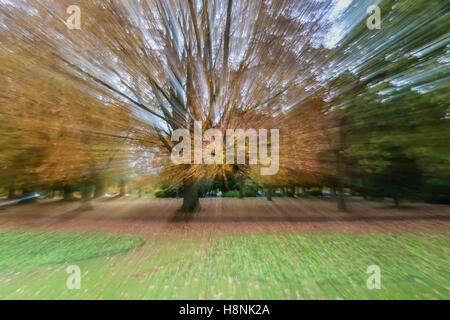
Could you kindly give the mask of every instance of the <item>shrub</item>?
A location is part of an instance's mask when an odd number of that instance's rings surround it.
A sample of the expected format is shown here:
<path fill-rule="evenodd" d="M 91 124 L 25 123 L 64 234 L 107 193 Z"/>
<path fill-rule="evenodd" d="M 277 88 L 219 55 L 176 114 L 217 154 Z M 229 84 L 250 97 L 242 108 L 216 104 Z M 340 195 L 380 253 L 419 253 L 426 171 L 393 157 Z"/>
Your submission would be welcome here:
<path fill-rule="evenodd" d="M 154 192 L 154 196 L 157 198 L 164 198 L 166 197 L 166 193 L 165 190 L 161 189 L 156 189 Z"/>
<path fill-rule="evenodd" d="M 244 197 L 255 197 L 259 196 L 257 195 L 257 191 L 253 189 L 249 188 L 244 188 Z"/>
<path fill-rule="evenodd" d="M 317 190 L 313 190 L 311 191 L 307 191 L 307 195 L 308 194 L 314 197 L 318 197 L 323 195 L 321 191 Z"/>
<path fill-rule="evenodd" d="M 428 201 L 434 203 L 446 204 L 450 204 L 450 179 L 443 179 L 435 178 L 433 179 L 429 179 L 425 182 L 425 186 L 428 193 Z"/>
<path fill-rule="evenodd" d="M 237 190 L 230 190 L 232 191 L 228 191 L 224 193 L 223 192 L 223 197 L 232 198 L 239 198 L 239 191 Z"/>

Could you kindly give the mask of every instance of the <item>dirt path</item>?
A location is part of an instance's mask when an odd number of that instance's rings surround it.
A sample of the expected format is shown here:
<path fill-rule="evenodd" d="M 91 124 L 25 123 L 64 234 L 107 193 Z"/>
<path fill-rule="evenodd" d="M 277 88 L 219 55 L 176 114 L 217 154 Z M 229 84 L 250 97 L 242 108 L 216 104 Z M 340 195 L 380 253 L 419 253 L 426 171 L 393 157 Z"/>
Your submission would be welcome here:
<path fill-rule="evenodd" d="M 315 231 L 340 232 L 399 232 L 450 231 L 450 205 L 408 204 L 397 209 L 389 202 L 349 201 L 349 213 L 337 213 L 334 201 L 330 200 L 283 198 L 274 198 L 273 203 L 261 198 L 246 199 L 242 200 L 238 199 L 209 198 L 201 200 L 202 210 L 193 216 L 181 216 L 175 212 L 181 205 L 181 199 L 122 199 L 98 201 L 94 205 L 94 209 L 89 211 L 72 210 L 78 203 L 68 203 L 58 200 L 43 200 L 38 203 L 12 206 L 0 211 L 0 228 L 24 228 L 54 230 L 75 230 L 123 233 L 172 234 L 194 233 L 199 234 L 210 234 Z"/>

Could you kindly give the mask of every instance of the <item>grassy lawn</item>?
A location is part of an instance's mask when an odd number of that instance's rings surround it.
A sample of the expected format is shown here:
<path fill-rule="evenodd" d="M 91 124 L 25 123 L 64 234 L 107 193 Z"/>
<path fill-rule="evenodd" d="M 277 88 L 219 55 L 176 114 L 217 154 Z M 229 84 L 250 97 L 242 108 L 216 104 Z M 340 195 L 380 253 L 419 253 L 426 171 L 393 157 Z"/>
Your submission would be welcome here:
<path fill-rule="evenodd" d="M 450 233 L 356 234 L 335 233 L 269 234 L 213 236 L 142 236 L 101 234 L 95 233 L 0 230 L 0 298 L 51 299 L 124 299 L 266 299 L 416 299 L 449 299 L 450 279 L 448 273 L 450 269 L 449 254 Z M 66 267 L 73 264 L 81 267 L 81 290 L 67 290 L 66 285 Z M 366 281 L 369 276 L 366 272 L 368 265 L 378 265 L 381 270 L 381 290 L 370 290 L 366 289 Z"/>
<path fill-rule="evenodd" d="M 4 230 L 0 229 L 0 267 L 42 266 L 95 258 L 96 257 L 113 255 L 134 248 L 142 242 L 139 237 L 130 235 L 116 235 L 82 232 L 52 232 L 34 231 Z"/>

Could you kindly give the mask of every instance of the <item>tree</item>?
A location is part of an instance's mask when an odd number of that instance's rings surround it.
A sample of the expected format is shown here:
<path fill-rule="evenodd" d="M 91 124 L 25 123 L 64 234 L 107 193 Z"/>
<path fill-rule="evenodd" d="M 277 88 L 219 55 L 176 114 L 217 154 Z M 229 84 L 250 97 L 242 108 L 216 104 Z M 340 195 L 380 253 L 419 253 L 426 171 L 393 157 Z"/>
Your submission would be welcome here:
<path fill-rule="evenodd" d="M 363 19 L 351 30 L 331 52 L 331 64 L 327 67 L 333 76 L 328 80 L 328 92 L 330 128 L 331 149 L 324 163 L 337 163 L 335 175 L 339 184 L 347 183 L 349 187 L 362 189 L 371 194 L 375 190 L 382 190 L 397 199 L 409 192 L 411 197 L 421 189 L 422 176 L 433 177 L 449 170 L 448 139 L 444 138 L 449 131 L 446 99 L 450 96 L 444 85 L 446 45 L 441 40 L 446 31 L 446 5 L 439 1 L 385 1 L 379 3 L 383 13 L 382 30 L 368 30 Z M 358 11 L 362 8 L 352 7 L 348 10 Z M 356 14 L 348 11 L 348 16 Z M 408 189 L 403 185 L 408 182 Z"/>
<path fill-rule="evenodd" d="M 15 52 L 43 62 L 56 59 L 64 73 L 76 78 L 100 94 L 125 102 L 137 117 L 146 118 L 149 126 L 158 134 L 160 148 L 169 154 L 173 145 L 169 138 L 174 130 L 185 127 L 192 132 L 194 121 L 201 121 L 205 130 L 209 128 L 227 129 L 233 110 L 254 111 L 270 116 L 295 103 L 301 93 L 315 82 L 315 65 L 323 60 L 324 47 L 314 45 L 328 26 L 325 17 L 332 6 L 311 0 L 304 3 L 314 14 L 303 20 L 297 1 L 279 0 L 268 2 L 240 1 L 155 1 L 129 3 L 120 1 L 89 1 L 83 3 L 83 32 L 73 32 L 66 28 L 61 17 L 70 1 L 60 1 L 49 9 L 43 1 L 34 0 L 27 5 L 33 7 L 33 14 L 19 6 L 3 6 L 0 13 L 1 17 L 9 26 L 0 40 L 3 45 L 15 47 Z M 183 211 L 194 211 L 198 205 L 197 190 L 199 179 L 207 174 L 204 166 L 184 166 L 179 178 L 183 181 L 184 196 Z"/>
<path fill-rule="evenodd" d="M 9 191 L 9 197 L 14 196 L 17 189 L 27 193 L 37 188 L 64 190 L 64 200 L 74 200 L 73 192 L 86 182 L 97 184 L 99 174 L 117 175 L 125 167 L 129 157 L 128 149 L 132 144 L 125 131 L 137 122 L 118 105 L 102 102 L 68 84 L 68 78 L 52 77 L 38 66 L 31 64 L 21 56 L 15 56 L 8 52 L 0 49 L 0 59 L 3 67 L 1 73 L 3 94 L 0 98 L 0 118 L 3 124 L 0 129 L 2 152 L 0 153 L 1 181 Z M 109 121 L 105 121 L 103 115 L 106 110 L 109 115 Z"/>

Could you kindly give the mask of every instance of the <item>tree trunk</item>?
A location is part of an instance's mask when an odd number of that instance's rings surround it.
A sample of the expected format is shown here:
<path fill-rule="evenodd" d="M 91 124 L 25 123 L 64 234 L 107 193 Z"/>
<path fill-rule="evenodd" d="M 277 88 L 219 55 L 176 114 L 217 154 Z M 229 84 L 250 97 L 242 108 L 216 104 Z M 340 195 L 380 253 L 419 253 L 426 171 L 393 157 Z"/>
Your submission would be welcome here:
<path fill-rule="evenodd" d="M 105 187 L 103 183 L 98 181 L 95 185 L 94 198 L 98 198 L 104 195 L 105 193 Z"/>
<path fill-rule="evenodd" d="M 241 176 L 239 179 L 239 198 L 242 199 L 244 198 L 244 180 Z"/>
<path fill-rule="evenodd" d="M 194 212 L 198 210 L 199 208 L 199 198 L 198 194 L 199 188 L 199 181 L 195 178 L 188 178 L 184 180 L 183 181 L 183 202 L 182 206 L 179 211 L 182 212 Z"/>
<path fill-rule="evenodd" d="M 396 207 L 400 206 L 399 205 L 399 199 L 397 197 L 393 197 L 393 200 Z"/>
<path fill-rule="evenodd" d="M 120 192 L 119 196 L 125 196 L 126 192 L 126 185 L 125 181 L 121 180 L 123 181 L 120 181 Z"/>
<path fill-rule="evenodd" d="M 15 198 L 16 194 L 15 192 L 15 188 L 14 187 L 10 187 L 8 191 L 8 199 L 12 199 Z"/>
<path fill-rule="evenodd" d="M 341 193 L 339 193 L 338 196 L 338 211 L 343 212 L 348 212 L 344 195 Z"/>
<path fill-rule="evenodd" d="M 92 209 L 91 197 L 92 191 L 92 187 L 86 183 L 82 183 L 80 191 L 81 191 L 81 203 L 79 209 L 82 210 L 88 210 Z"/>
<path fill-rule="evenodd" d="M 295 193 L 295 189 L 296 188 L 292 187 L 288 189 L 288 196 L 290 197 L 294 197 Z"/>
<path fill-rule="evenodd" d="M 338 184 L 337 189 L 337 193 L 338 207 L 338 211 L 343 212 L 347 212 L 347 208 L 345 199 L 344 190 L 343 180 L 341 179 L 340 178 Z"/>
<path fill-rule="evenodd" d="M 346 120 L 342 119 L 339 125 L 339 150 L 336 154 L 337 166 L 337 181 L 338 203 L 338 211 L 347 212 L 347 208 L 345 200 L 344 191 L 344 181 L 346 174 L 346 165 L 345 158 L 340 151 L 345 150 L 346 146 L 346 134 L 345 130 Z"/>
<path fill-rule="evenodd" d="M 75 198 L 73 194 L 73 190 L 71 186 L 67 185 L 66 184 L 63 188 L 63 200 L 66 201 L 71 201 L 75 200 Z"/>
<path fill-rule="evenodd" d="M 271 186 L 269 186 L 267 190 L 267 199 L 268 201 L 272 201 L 272 195 L 273 187 Z"/>

